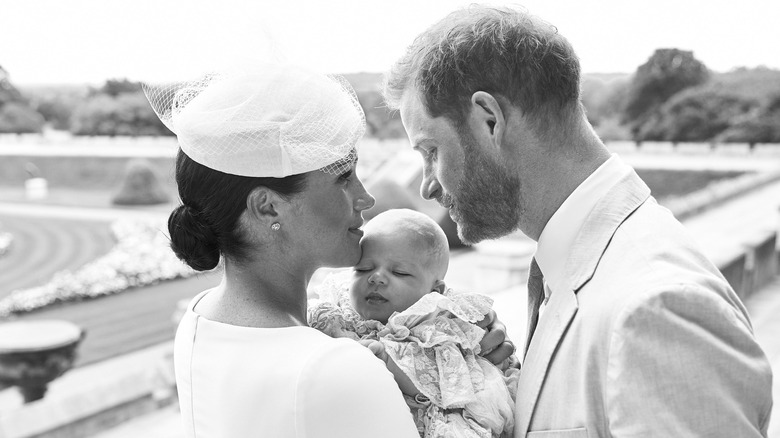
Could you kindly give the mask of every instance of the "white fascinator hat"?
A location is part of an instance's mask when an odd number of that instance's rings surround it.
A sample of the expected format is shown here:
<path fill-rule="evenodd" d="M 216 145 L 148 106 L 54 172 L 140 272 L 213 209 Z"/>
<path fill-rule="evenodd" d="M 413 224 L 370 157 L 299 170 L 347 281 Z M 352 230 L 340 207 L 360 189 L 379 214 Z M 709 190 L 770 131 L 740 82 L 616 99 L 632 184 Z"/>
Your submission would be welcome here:
<path fill-rule="evenodd" d="M 282 177 L 318 170 L 334 174 L 343 173 L 351 167 L 356 159 L 356 144 L 365 132 L 365 116 L 354 91 L 345 79 L 316 73 L 302 67 L 286 64 L 256 64 L 251 67 L 207 75 L 196 80 L 160 86 L 144 84 L 144 91 L 153 109 L 164 124 L 176 134 L 180 148 L 191 159 L 209 168 L 230 174 L 253 177 Z"/>

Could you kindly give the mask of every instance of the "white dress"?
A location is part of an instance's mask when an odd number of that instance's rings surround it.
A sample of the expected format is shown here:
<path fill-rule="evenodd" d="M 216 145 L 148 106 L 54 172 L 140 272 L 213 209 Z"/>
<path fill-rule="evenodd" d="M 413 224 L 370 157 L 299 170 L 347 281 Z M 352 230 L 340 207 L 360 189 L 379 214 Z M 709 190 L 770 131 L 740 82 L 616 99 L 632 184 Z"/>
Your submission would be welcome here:
<path fill-rule="evenodd" d="M 193 299 L 179 325 L 175 341 L 174 356 L 177 386 L 186 437 L 226 437 L 321 438 L 380 437 L 397 438 L 418 436 L 411 414 L 392 376 L 383 363 L 362 346 L 349 339 L 334 339 L 310 327 L 262 328 L 240 327 L 208 320 L 193 311 L 194 305 L 208 292 L 203 292 Z"/>

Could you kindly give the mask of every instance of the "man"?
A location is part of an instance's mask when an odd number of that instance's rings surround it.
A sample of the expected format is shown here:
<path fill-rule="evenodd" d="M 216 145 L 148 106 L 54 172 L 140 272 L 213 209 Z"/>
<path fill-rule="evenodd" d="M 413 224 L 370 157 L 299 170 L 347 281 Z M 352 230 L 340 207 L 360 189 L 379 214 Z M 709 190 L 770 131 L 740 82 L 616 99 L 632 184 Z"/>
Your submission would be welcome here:
<path fill-rule="evenodd" d="M 539 242 L 529 278 L 529 336 L 518 389 L 515 436 L 575 437 L 672 436 L 728 437 L 766 437 L 771 407 L 771 368 L 755 340 L 746 310 L 717 268 L 702 254 L 668 210 L 658 205 L 638 175 L 615 155 L 611 155 L 589 125 L 579 98 L 580 66 L 571 46 L 552 26 L 521 11 L 474 6 L 451 14 L 419 36 L 387 76 L 385 92 L 389 106 L 399 109 L 411 143 L 425 158 L 421 196 L 436 200 L 449 209 L 463 240 L 471 242 L 500 237 L 518 229 Z"/>

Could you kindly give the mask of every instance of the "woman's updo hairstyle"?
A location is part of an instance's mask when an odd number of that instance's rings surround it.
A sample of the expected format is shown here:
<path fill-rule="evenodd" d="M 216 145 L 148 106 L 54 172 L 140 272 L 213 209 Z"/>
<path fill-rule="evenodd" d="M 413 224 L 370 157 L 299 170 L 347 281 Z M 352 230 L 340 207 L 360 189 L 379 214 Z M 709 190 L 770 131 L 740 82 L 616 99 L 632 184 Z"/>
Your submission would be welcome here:
<path fill-rule="evenodd" d="M 247 196 L 255 187 L 264 186 L 284 196 L 290 196 L 304 189 L 306 173 L 318 170 L 334 175 L 340 175 L 354 166 L 357 157 L 356 144 L 365 132 L 365 117 L 355 92 L 344 78 L 327 76 L 300 66 L 275 63 L 258 63 L 253 65 L 207 74 L 194 80 L 156 86 L 144 85 L 144 91 L 153 109 L 160 119 L 176 136 L 180 147 L 176 168 L 176 178 L 182 205 L 171 214 L 169 221 L 172 248 L 178 256 L 196 270 L 208 270 L 216 267 L 221 255 L 240 261 L 247 256 L 247 246 L 237 226 L 238 219 L 246 207 Z"/>
<path fill-rule="evenodd" d="M 248 244 L 243 238 L 238 227 L 238 219 L 246 208 L 246 200 L 251 191 L 259 186 L 264 186 L 288 198 L 306 188 L 305 174 L 293 175 L 281 178 L 236 176 L 211 169 L 192 160 L 179 149 L 176 165 L 176 180 L 182 204 L 171 213 L 168 222 L 168 228 L 171 239 L 171 247 L 178 258 L 197 271 L 205 271 L 213 269 L 218 265 L 221 255 L 239 261 L 246 259 Z"/>

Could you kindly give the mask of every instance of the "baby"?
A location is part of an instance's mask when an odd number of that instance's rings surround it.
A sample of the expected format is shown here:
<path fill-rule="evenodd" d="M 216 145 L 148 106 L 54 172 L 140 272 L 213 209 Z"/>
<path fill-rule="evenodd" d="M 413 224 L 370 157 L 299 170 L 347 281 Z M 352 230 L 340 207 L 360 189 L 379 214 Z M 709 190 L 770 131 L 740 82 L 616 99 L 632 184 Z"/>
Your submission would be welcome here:
<path fill-rule="evenodd" d="M 363 319 L 379 321 L 385 325 L 393 312 L 402 312 L 430 292 L 445 293 L 444 277 L 448 269 L 449 261 L 448 240 L 439 225 L 426 215 L 412 210 L 397 209 L 387 211 L 378 215 L 364 226 L 364 236 L 361 240 L 362 257 L 354 269 L 353 280 L 350 289 L 350 298 L 352 306 Z"/>
<path fill-rule="evenodd" d="M 331 336 L 351 338 L 366 343 L 373 340 L 372 351 L 378 345 L 385 350 L 379 356 L 385 358 L 388 368 L 394 375 L 411 409 L 421 437 L 463 436 L 486 437 L 511 436 L 513 421 L 514 391 L 519 370 L 512 368 L 505 374 L 479 355 L 479 343 L 485 332 L 476 325 L 490 310 L 492 299 L 476 294 L 455 294 L 446 289 L 443 279 L 450 263 L 447 239 L 442 229 L 425 214 L 403 209 L 381 213 L 366 224 L 361 242 L 362 256 L 349 279 L 335 277 L 326 281 L 320 293 L 321 303 L 309 307 L 309 324 Z"/>

